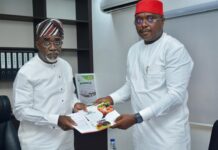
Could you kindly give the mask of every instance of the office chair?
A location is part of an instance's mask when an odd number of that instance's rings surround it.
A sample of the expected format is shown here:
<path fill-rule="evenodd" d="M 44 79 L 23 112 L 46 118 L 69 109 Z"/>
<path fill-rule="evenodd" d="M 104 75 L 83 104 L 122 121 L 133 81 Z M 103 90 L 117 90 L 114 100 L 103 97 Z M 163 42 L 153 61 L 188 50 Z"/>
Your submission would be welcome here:
<path fill-rule="evenodd" d="M 17 131 L 12 121 L 12 114 L 10 102 L 8 97 L 6 96 L 0 96 L 0 150 L 21 150 L 19 141 Z"/>
<path fill-rule="evenodd" d="M 209 149 L 207 150 L 218 150 L 218 120 L 216 120 L 214 124 L 212 129 L 211 136 L 209 144 Z"/>

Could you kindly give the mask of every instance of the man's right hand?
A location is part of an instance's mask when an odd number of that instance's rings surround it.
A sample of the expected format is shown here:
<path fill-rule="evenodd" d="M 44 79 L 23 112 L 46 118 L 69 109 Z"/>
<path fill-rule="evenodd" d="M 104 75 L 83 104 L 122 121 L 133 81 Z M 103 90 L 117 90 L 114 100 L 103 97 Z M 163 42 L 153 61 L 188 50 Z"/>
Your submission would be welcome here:
<path fill-rule="evenodd" d="M 98 104 L 99 104 L 103 102 L 109 102 L 112 106 L 114 104 L 113 101 L 113 99 L 109 96 L 105 96 L 107 97 L 103 97 L 98 99 L 93 103 L 97 105 Z"/>
<path fill-rule="evenodd" d="M 62 116 L 59 116 L 58 122 L 58 126 L 65 131 L 70 130 L 71 130 L 75 127 L 72 126 L 77 125 L 71 118 L 72 117 L 66 116 L 60 115 Z"/>

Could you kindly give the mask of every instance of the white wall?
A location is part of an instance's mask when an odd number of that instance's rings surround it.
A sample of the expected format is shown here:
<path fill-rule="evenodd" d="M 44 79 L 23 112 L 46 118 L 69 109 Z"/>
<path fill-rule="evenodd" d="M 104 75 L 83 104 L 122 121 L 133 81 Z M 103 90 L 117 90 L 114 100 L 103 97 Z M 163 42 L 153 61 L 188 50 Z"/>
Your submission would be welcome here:
<path fill-rule="evenodd" d="M 139 39 L 136 33 L 133 22 L 134 8 L 130 8 L 124 9 L 120 11 L 109 14 L 102 13 L 99 9 L 101 0 L 93 0 L 93 35 L 94 57 L 94 71 L 96 74 L 97 84 L 97 88 L 100 96 L 105 96 L 112 92 L 118 88 L 124 83 L 125 79 L 126 57 L 129 46 Z M 204 150 L 208 149 L 209 142 L 211 133 L 211 126 L 196 125 L 191 124 L 191 130 L 192 150 Z M 132 129 L 126 131 L 118 130 L 108 130 L 109 138 L 113 136 L 117 139 L 119 137 L 118 145 L 118 149 L 133 150 L 131 139 L 131 135 Z M 171 5 L 171 0 L 167 1 L 167 8 L 170 9 L 177 7 L 185 7 L 184 3 L 178 4 L 178 0 L 174 0 L 175 5 Z M 129 112 L 130 107 L 128 102 L 128 104 L 118 106 L 118 110 L 122 113 L 123 112 Z M 203 0 L 199 2 L 206 2 Z M 189 4 L 191 3 L 186 3 L 186 5 Z"/>
<path fill-rule="evenodd" d="M 211 126 L 200 125 L 196 124 L 191 124 L 191 150 L 206 150 L 208 149 L 211 133 L 211 128 L 212 130 Z"/>

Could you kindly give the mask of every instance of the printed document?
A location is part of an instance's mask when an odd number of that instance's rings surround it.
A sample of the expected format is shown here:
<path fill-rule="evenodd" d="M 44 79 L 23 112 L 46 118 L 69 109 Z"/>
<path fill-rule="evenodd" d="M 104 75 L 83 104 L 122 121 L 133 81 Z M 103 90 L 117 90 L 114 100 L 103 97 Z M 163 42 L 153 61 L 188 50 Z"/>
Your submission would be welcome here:
<path fill-rule="evenodd" d="M 77 123 L 77 124 L 78 125 L 73 127 L 81 133 L 86 133 L 97 132 L 105 129 L 115 124 L 115 122 L 114 122 L 119 115 L 120 117 L 120 114 L 115 110 L 110 108 L 110 111 L 107 113 L 106 114 L 101 112 L 99 108 L 99 105 L 95 106 L 93 106 L 95 105 L 87 107 L 87 110 L 89 111 L 86 112 L 82 110 L 76 113 L 74 113 L 70 115 L 73 120 Z"/>

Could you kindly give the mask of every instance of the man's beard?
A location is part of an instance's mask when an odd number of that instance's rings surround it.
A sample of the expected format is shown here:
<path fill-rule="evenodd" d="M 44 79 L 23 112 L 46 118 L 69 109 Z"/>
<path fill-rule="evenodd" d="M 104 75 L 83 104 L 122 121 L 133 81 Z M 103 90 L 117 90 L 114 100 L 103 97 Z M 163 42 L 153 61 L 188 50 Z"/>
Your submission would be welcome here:
<path fill-rule="evenodd" d="M 48 62 L 51 63 L 56 63 L 58 58 L 59 57 L 53 58 L 51 59 L 46 56 L 47 57 L 45 57 Z"/>

